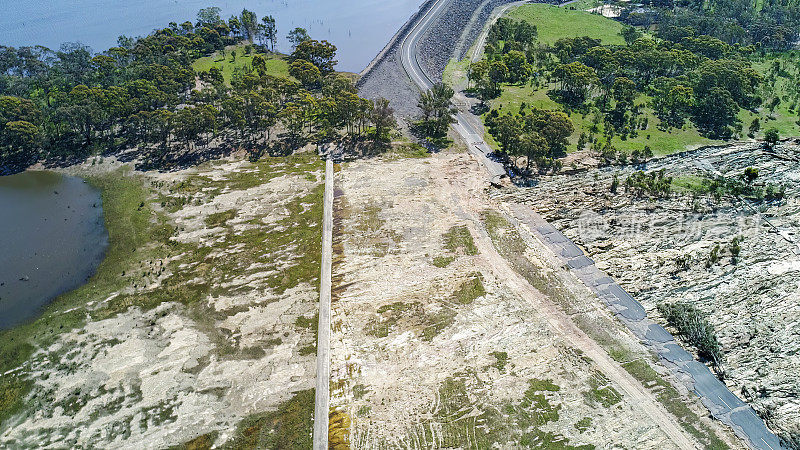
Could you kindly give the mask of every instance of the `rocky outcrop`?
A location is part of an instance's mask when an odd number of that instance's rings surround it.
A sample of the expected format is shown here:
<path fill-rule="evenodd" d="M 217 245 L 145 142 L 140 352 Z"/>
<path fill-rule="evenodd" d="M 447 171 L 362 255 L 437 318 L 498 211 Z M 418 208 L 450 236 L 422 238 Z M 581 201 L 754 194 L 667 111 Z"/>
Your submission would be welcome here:
<path fill-rule="evenodd" d="M 710 147 L 653 161 L 645 167 L 602 168 L 576 174 L 541 178 L 534 187 L 505 190 L 499 197 L 529 204 L 580 246 L 608 273 L 646 307 L 649 316 L 666 325 L 655 308 L 660 302 L 690 301 L 704 311 L 715 328 L 724 351 L 726 383 L 731 390 L 752 405 L 776 433 L 796 447 L 800 444 L 800 274 L 800 184 L 800 146 L 786 143 L 768 151 L 760 144 L 752 143 L 721 147 Z M 783 185 L 787 190 L 784 200 L 756 202 L 729 197 L 718 199 L 684 189 L 663 199 L 637 197 L 625 191 L 625 178 L 635 170 L 664 170 L 685 186 L 698 183 L 701 176 L 740 177 L 746 167 L 756 167 L 760 172 L 755 184 Z M 617 193 L 610 192 L 614 175 L 620 181 Z"/>

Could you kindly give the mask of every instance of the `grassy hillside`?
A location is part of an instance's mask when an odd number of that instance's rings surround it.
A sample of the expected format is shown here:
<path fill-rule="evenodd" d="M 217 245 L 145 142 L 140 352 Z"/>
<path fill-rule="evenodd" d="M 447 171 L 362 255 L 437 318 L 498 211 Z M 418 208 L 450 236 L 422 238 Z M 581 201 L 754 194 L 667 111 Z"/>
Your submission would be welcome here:
<path fill-rule="evenodd" d="M 213 67 L 221 68 L 225 82 L 229 85 L 235 69 L 239 67 L 246 67 L 251 64 L 255 52 L 248 55 L 244 45 L 226 48 L 224 54 L 218 52 L 210 56 L 201 58 L 195 61 L 192 66 L 194 70 L 200 72 L 207 71 Z M 268 73 L 278 77 L 289 78 L 288 68 L 288 64 L 283 55 L 277 54 L 265 55 Z"/>
<path fill-rule="evenodd" d="M 751 136 L 761 139 L 767 129 L 777 128 L 781 136 L 794 136 L 799 134 L 798 115 L 800 94 L 795 81 L 799 74 L 797 62 L 800 57 L 796 52 L 753 56 L 753 67 L 765 77 L 759 94 L 763 101 L 762 105 L 752 111 L 741 109 L 738 115 L 741 128 L 740 139 L 747 139 L 752 121 L 757 118 L 760 126 Z M 620 33 L 624 26 L 617 21 L 584 11 L 567 9 L 543 4 L 531 4 L 522 6 L 509 12 L 508 17 L 529 22 L 538 28 L 538 43 L 550 45 L 560 39 L 586 36 L 601 40 L 604 45 L 626 45 Z M 517 85 L 503 85 L 501 95 L 489 102 L 491 108 L 506 112 L 516 113 L 522 104 L 543 109 L 566 110 L 575 126 L 575 131 L 570 138 L 569 151 L 575 151 L 580 133 L 589 135 L 592 130 L 595 136 L 602 136 L 605 131 L 603 114 L 595 107 L 568 109 L 549 96 L 548 92 L 556 88 L 555 84 L 540 79 L 536 82 Z M 638 130 L 635 136 L 627 135 L 624 140 L 618 135 L 612 139 L 613 148 L 628 153 L 649 146 L 655 155 L 665 155 L 704 145 L 715 144 L 723 142 L 702 136 L 695 125 L 689 121 L 681 128 L 662 129 L 651 105 L 653 99 L 648 95 L 640 93 L 634 102 L 642 108 L 639 120 L 647 120 L 647 128 Z M 457 63 L 452 63 L 446 73 L 445 81 L 455 85 L 453 79 L 462 72 Z M 489 136 L 489 143 L 495 143 Z"/>
<path fill-rule="evenodd" d="M 507 16 L 517 20 L 525 20 L 535 25 L 538 31 L 538 42 L 545 44 L 554 44 L 558 39 L 585 36 L 601 40 L 604 45 L 625 45 L 624 40 L 620 34 L 622 24 L 609 18 L 579 10 L 571 10 L 544 4 L 528 4 L 513 10 Z M 612 140 L 612 145 L 619 150 L 629 153 L 634 150 L 643 150 L 645 145 L 649 146 L 657 156 L 684 150 L 685 148 L 711 144 L 721 142 L 703 137 L 690 122 L 681 129 L 660 130 L 657 126 L 659 122 L 649 107 L 644 107 L 642 117 L 646 117 L 649 125 L 646 130 L 640 130 L 638 136 L 624 140 L 617 136 Z M 500 108 L 502 112 L 517 112 L 522 103 L 536 108 L 562 110 L 562 106 L 547 95 L 548 90 L 554 88 L 554 84 L 536 85 L 526 84 L 524 85 L 504 85 L 502 95 L 490 102 L 491 108 Z M 595 134 L 602 135 L 604 129 L 602 117 L 597 111 L 581 112 L 574 110 L 568 113 L 575 127 L 575 131 L 571 137 L 568 151 L 576 151 L 579 134 L 587 132 L 596 121 L 598 130 Z M 651 102 L 651 98 L 640 94 L 635 104 L 646 105 Z M 489 138 L 490 143 L 494 144 L 493 139 Z"/>
<path fill-rule="evenodd" d="M 580 10 L 573 10 L 545 4 L 528 4 L 519 7 L 509 12 L 508 17 L 517 20 L 524 20 L 536 25 L 538 32 L 538 41 L 545 44 L 553 44 L 557 39 L 585 36 L 601 40 L 603 44 L 614 45 L 621 45 L 625 43 L 619 33 L 623 24 L 599 15 Z"/>
<path fill-rule="evenodd" d="M 755 112 L 741 110 L 739 116 L 745 133 L 754 119 L 758 118 L 761 126 L 759 132 L 755 133 L 756 137 L 762 137 L 765 131 L 770 128 L 776 128 L 782 136 L 797 136 L 800 132 L 800 115 L 800 91 L 797 81 L 800 76 L 800 55 L 796 50 L 787 53 L 777 54 L 768 54 L 762 57 L 756 57 L 753 62 L 753 67 L 759 71 L 765 78 L 761 91 L 763 103 Z M 773 111 L 770 107 L 776 97 L 779 101 Z"/>
<path fill-rule="evenodd" d="M 712 144 L 722 142 L 703 137 L 691 123 L 686 123 L 682 129 L 673 128 L 667 131 L 660 130 L 656 126 L 659 122 L 650 108 L 644 108 L 643 117 L 647 118 L 649 125 L 648 130 L 640 130 L 638 137 L 621 140 L 619 136 L 613 137 L 612 144 L 616 149 L 629 153 L 635 150 L 643 150 L 645 145 L 649 145 L 655 155 L 663 155 L 680 151 L 686 148 Z M 489 102 L 493 108 L 500 108 L 502 112 L 509 112 L 516 113 L 523 102 L 529 106 L 542 109 L 561 110 L 561 106 L 547 95 L 547 91 L 555 86 L 553 85 L 540 89 L 529 86 L 505 85 L 500 97 Z M 593 111 L 586 114 L 574 110 L 568 113 L 575 127 L 575 131 L 569 139 L 570 143 L 568 151 L 576 151 L 579 137 L 582 132 L 587 133 L 595 119 L 597 113 Z M 645 105 L 651 101 L 650 97 L 641 95 L 635 103 Z M 598 135 L 602 135 L 604 128 L 602 117 L 598 116 Z M 494 140 L 490 138 L 489 142 L 494 145 Z"/>

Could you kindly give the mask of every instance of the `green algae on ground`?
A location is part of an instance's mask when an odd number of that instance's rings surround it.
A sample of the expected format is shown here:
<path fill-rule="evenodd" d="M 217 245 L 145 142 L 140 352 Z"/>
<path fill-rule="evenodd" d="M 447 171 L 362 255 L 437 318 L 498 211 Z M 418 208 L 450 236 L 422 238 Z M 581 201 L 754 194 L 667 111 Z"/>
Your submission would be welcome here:
<path fill-rule="evenodd" d="M 23 409 L 23 401 L 34 385 L 25 375 L 26 367 L 35 349 L 46 347 L 62 334 L 82 325 L 87 318 L 87 304 L 92 301 L 99 301 L 125 286 L 128 280 L 120 275 L 138 264 L 142 260 L 161 256 L 164 252 L 163 245 L 173 233 L 161 217 L 149 207 L 149 194 L 140 177 L 132 174 L 125 168 L 111 173 L 86 177 L 89 182 L 101 192 L 105 225 L 109 235 L 109 246 L 105 257 L 94 274 L 86 284 L 57 298 L 47 307 L 42 315 L 33 322 L 0 332 L 0 373 L 6 374 L 0 377 L 0 425 L 4 424 L 6 420 Z"/>
<path fill-rule="evenodd" d="M 222 447 L 230 450 L 269 449 L 296 449 L 312 447 L 312 434 L 315 399 L 315 389 L 310 389 L 297 392 L 291 399 L 281 404 L 276 410 L 252 415 L 245 418 L 238 425 L 233 438 Z"/>
<path fill-rule="evenodd" d="M 445 248 L 454 253 L 462 253 L 465 255 L 477 255 L 478 252 L 468 228 L 465 226 L 453 226 L 443 236 L 443 240 Z"/>
<path fill-rule="evenodd" d="M 460 285 L 452 295 L 454 301 L 459 304 L 465 305 L 470 304 L 476 299 L 487 294 L 483 284 L 483 278 L 480 272 L 474 272 L 468 275 L 468 279 Z"/>
<path fill-rule="evenodd" d="M 220 433 L 216 432 L 207 433 L 199 436 L 181 445 L 175 446 L 170 448 L 170 450 L 210 450 L 213 446 L 219 434 Z"/>
<path fill-rule="evenodd" d="M 436 442 L 439 447 L 450 448 L 492 448 L 496 445 L 509 445 L 550 449 L 593 449 L 592 445 L 572 446 L 566 437 L 555 433 L 544 431 L 541 428 L 548 424 L 559 420 L 560 403 L 554 403 L 552 395 L 561 389 L 550 380 L 531 379 L 525 392 L 519 400 L 505 402 L 500 405 L 492 405 L 481 401 L 474 393 L 480 382 L 474 374 L 460 373 L 448 378 L 440 384 L 437 397 L 438 401 L 434 419 L 440 427 L 434 436 L 429 427 L 420 426 L 416 438 L 422 442 Z"/>

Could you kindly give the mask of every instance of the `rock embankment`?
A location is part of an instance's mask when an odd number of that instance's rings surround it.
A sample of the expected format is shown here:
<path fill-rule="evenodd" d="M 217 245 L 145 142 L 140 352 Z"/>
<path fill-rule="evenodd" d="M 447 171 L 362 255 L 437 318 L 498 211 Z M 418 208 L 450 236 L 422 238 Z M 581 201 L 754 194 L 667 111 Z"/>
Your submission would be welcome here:
<path fill-rule="evenodd" d="M 603 168 L 575 174 L 541 178 L 535 187 L 510 190 L 500 195 L 504 199 L 529 204 L 586 251 L 596 262 L 599 268 L 610 274 L 647 309 L 650 317 L 667 325 L 656 309 L 658 304 L 680 301 L 690 302 L 706 313 L 718 336 L 724 355 L 725 382 L 732 391 L 751 404 L 777 434 L 795 446 L 800 445 L 800 321 L 800 203 L 800 168 L 800 146 L 784 143 L 769 151 L 754 143 L 703 149 L 653 161 L 642 167 Z M 702 178 L 718 176 L 739 180 L 747 167 L 758 168 L 757 185 L 780 185 L 786 188 L 785 199 L 773 201 L 749 201 L 727 196 L 718 199 L 702 192 Z M 638 197 L 625 189 L 627 176 L 640 169 L 650 171 L 664 169 L 667 176 L 675 177 L 669 198 Z M 611 188 L 615 175 L 619 183 L 615 194 Z"/>
<path fill-rule="evenodd" d="M 508 0 L 452 0 L 450 5 L 431 26 L 420 42 L 420 46 L 418 50 L 418 60 L 429 76 L 437 80 L 441 79 L 445 68 L 451 59 L 462 60 L 465 56 L 467 51 L 478 36 L 491 15 L 492 11 L 497 7 L 511 2 Z"/>
<path fill-rule="evenodd" d="M 452 58 L 462 59 L 489 19 L 493 10 L 497 7 L 511 2 L 509 0 L 443 0 L 449 3 L 441 12 L 420 40 L 418 51 L 418 59 L 422 67 L 433 80 L 441 80 L 444 69 Z M 369 98 L 383 97 L 389 100 L 391 105 L 401 117 L 408 118 L 418 115 L 417 101 L 419 91 L 406 74 L 402 66 L 399 52 L 403 39 L 414 25 L 437 1 L 432 0 L 425 3 L 420 9 L 403 27 L 363 73 L 358 85 L 360 95 Z"/>
<path fill-rule="evenodd" d="M 407 118 L 417 114 L 416 100 L 419 90 L 409 78 L 402 67 L 399 51 L 403 40 L 411 29 L 427 12 L 435 4 L 436 0 L 428 0 L 420 8 L 401 28 L 392 38 L 384 48 L 365 69 L 357 83 L 359 94 L 363 97 L 373 99 L 382 97 L 388 99 L 398 115 Z"/>

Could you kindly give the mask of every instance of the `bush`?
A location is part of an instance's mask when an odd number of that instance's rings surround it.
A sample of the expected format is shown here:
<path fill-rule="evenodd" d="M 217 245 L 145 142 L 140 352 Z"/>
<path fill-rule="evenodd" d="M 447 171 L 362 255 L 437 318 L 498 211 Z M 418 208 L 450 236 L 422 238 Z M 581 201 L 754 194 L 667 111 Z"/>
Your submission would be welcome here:
<path fill-rule="evenodd" d="M 638 171 L 628 176 L 625 182 L 626 191 L 631 192 L 637 196 L 650 196 L 658 198 L 665 198 L 669 197 L 671 189 L 672 177 L 665 176 L 665 172 L 662 168 L 662 170 L 646 173 L 642 171 Z"/>
<path fill-rule="evenodd" d="M 777 129 L 775 128 L 771 128 L 765 132 L 765 136 L 764 137 L 766 144 L 770 147 L 774 146 L 777 142 L 779 139 L 779 133 Z"/>
<path fill-rule="evenodd" d="M 720 246 L 717 244 L 712 250 L 706 262 L 706 268 L 710 268 L 711 267 L 718 262 L 720 257 L 719 256 Z"/>
<path fill-rule="evenodd" d="M 759 176 L 759 172 L 757 168 L 751 167 L 747 167 L 744 172 L 743 177 L 747 182 L 748 184 L 752 184 L 758 177 Z"/>
<path fill-rule="evenodd" d="M 740 243 L 742 242 L 743 238 L 739 236 L 738 236 L 734 238 L 729 246 L 729 250 L 734 259 L 736 259 L 740 253 L 741 249 Z"/>
<path fill-rule="evenodd" d="M 712 366 L 720 377 L 723 375 L 721 366 L 723 361 L 722 351 L 713 327 L 706 319 L 705 315 L 693 305 L 685 302 L 678 302 L 670 304 L 663 303 L 658 305 L 658 311 L 666 320 L 669 325 L 677 330 L 678 334 L 696 348 L 699 356 L 712 364 Z"/>

